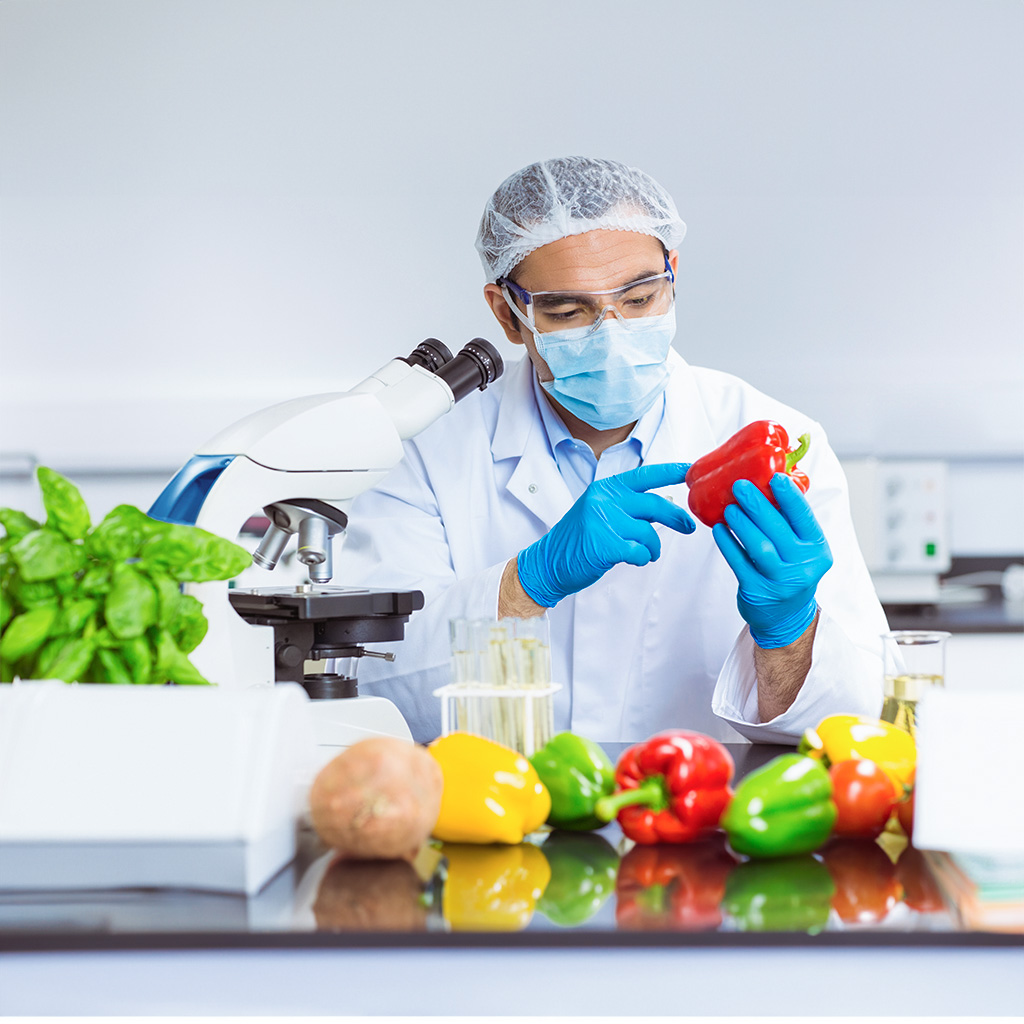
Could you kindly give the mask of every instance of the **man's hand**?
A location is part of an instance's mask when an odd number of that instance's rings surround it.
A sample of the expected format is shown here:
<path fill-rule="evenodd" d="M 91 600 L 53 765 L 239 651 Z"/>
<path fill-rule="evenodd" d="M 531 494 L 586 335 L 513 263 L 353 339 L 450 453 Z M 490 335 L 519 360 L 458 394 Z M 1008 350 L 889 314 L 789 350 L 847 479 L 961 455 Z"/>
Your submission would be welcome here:
<path fill-rule="evenodd" d="M 684 510 L 661 496 L 645 493 L 649 489 L 681 483 L 689 467 L 685 462 L 648 465 L 592 483 L 561 520 L 542 538 L 519 553 L 517 560 L 518 580 L 527 596 L 539 605 L 550 609 L 565 597 L 594 583 L 615 565 L 622 562 L 641 566 L 657 559 L 661 552 L 661 542 L 652 524 L 657 522 L 688 535 L 695 530 L 694 521 Z"/>
<path fill-rule="evenodd" d="M 805 497 L 796 485 L 784 474 L 776 474 L 769 483 L 780 508 L 775 508 L 750 481 L 740 480 L 734 484 L 733 493 L 738 503 L 725 508 L 725 523 L 713 526 L 714 540 L 739 581 L 737 604 L 756 644 L 763 649 L 786 647 L 802 636 L 815 619 L 817 609 L 815 594 L 817 584 L 833 563 L 829 546 Z"/>

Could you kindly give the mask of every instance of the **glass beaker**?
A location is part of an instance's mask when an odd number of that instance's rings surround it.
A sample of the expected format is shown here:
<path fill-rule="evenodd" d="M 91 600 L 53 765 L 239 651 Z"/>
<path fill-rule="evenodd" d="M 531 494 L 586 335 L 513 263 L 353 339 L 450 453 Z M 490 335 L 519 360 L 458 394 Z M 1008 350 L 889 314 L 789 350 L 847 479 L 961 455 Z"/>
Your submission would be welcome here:
<path fill-rule="evenodd" d="M 918 700 L 929 687 L 944 686 L 945 664 L 945 644 L 951 634 L 944 631 L 900 630 L 882 633 L 884 674 L 884 698 L 881 718 L 906 731 L 916 739 Z"/>
<path fill-rule="evenodd" d="M 549 624 L 545 616 L 531 619 L 474 620 L 461 618 L 451 620 L 450 625 L 453 682 L 432 692 L 441 699 L 442 736 L 454 731 L 464 731 L 483 736 L 530 756 L 553 736 L 553 695 L 562 687 L 551 682 Z"/>

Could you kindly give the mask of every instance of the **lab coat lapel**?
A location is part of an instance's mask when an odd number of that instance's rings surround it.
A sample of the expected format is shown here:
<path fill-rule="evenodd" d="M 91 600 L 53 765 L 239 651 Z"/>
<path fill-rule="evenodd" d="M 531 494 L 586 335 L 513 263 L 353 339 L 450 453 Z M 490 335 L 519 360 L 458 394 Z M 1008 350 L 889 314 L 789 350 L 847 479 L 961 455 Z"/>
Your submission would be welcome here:
<path fill-rule="evenodd" d="M 670 350 L 669 359 L 672 370 L 667 387 L 664 419 L 644 454 L 644 464 L 671 462 L 692 462 L 715 447 L 717 442 L 692 370 L 675 350 Z M 657 493 L 670 497 L 685 508 L 687 491 L 684 484 L 658 489 Z"/>
<path fill-rule="evenodd" d="M 553 527 L 572 505 L 572 497 L 557 468 L 536 403 L 532 385 L 533 368 L 528 358 L 524 357 L 515 368 L 503 394 L 491 446 L 494 462 L 510 458 L 519 460 L 506 485 L 507 492 L 544 523 L 546 529 Z"/>

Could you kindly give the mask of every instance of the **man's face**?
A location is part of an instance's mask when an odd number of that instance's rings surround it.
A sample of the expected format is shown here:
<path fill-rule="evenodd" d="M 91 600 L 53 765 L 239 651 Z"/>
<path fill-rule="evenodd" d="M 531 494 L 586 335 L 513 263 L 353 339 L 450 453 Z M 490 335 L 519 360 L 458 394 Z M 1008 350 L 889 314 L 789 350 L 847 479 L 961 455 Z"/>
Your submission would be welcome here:
<path fill-rule="evenodd" d="M 644 277 L 651 277 L 665 272 L 662 244 L 653 236 L 627 231 L 599 229 L 552 242 L 532 252 L 519 263 L 510 276 L 519 286 L 529 292 L 550 291 L 594 292 L 616 289 Z M 484 295 L 511 342 L 525 345 L 541 381 L 550 381 L 555 377 L 539 354 L 531 331 L 511 313 L 499 286 L 487 283 Z M 674 274 L 677 267 L 678 251 L 669 252 L 669 262 Z"/>

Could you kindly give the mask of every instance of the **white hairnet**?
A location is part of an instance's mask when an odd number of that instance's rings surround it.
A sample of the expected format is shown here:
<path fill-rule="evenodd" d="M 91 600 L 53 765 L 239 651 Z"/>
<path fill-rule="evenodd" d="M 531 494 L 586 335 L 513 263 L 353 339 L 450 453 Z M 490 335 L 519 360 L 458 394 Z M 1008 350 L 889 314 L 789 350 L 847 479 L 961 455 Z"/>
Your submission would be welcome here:
<path fill-rule="evenodd" d="M 647 173 L 616 161 L 584 157 L 566 157 L 537 162 L 518 171 L 504 181 L 487 202 L 475 242 L 489 282 L 507 275 L 525 256 L 547 243 L 595 229 L 625 230 L 656 236 L 670 251 L 682 241 L 686 229 L 669 194 Z"/>

